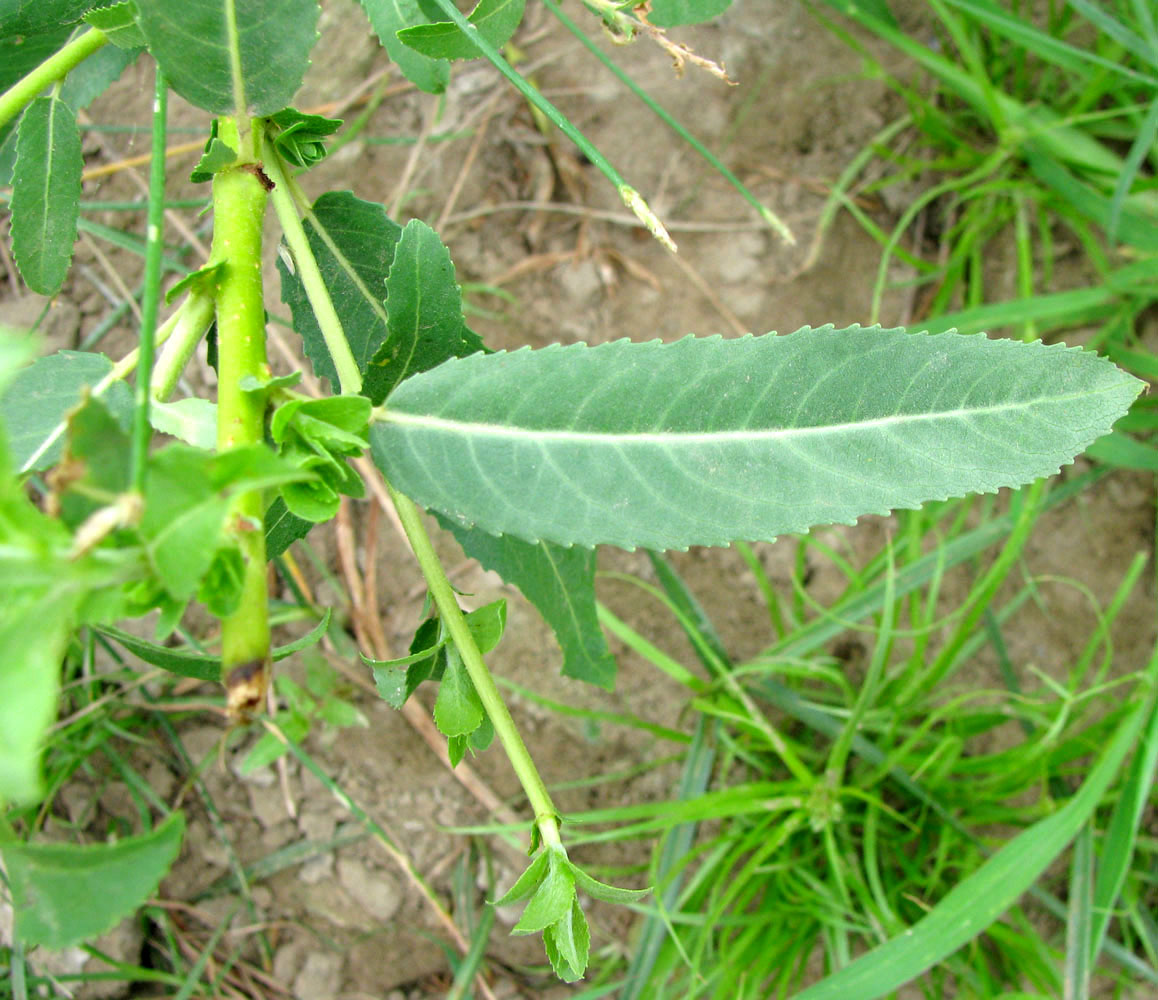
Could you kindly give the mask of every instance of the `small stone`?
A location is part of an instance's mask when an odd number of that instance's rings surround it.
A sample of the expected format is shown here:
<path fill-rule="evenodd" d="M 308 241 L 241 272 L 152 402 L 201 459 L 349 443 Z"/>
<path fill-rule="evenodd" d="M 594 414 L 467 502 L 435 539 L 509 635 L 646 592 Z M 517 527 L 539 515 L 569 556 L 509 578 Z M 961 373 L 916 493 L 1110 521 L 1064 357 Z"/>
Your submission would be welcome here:
<path fill-rule="evenodd" d="M 281 788 L 277 786 L 261 787 L 250 784 L 247 789 L 252 815 L 264 829 L 269 829 L 286 820 L 288 815 L 285 801 Z"/>
<path fill-rule="evenodd" d="M 303 863 L 298 872 L 298 880 L 309 885 L 315 885 L 324 879 L 328 878 L 332 875 L 334 867 L 334 854 L 325 854 L 313 857 Z"/>
<path fill-rule="evenodd" d="M 340 859 L 336 865 L 339 883 L 367 914 L 381 922 L 389 920 L 400 908 L 402 901 L 402 893 L 393 878 L 383 871 L 369 868 L 360 861 L 353 859 Z"/>
<path fill-rule="evenodd" d="M 293 981 L 293 993 L 300 1000 L 332 1000 L 340 993 L 342 956 L 330 953 L 314 952 L 308 955 L 302 968 Z"/>
<path fill-rule="evenodd" d="M 299 817 L 298 824 L 303 836 L 312 841 L 322 842 L 330 840 L 334 835 L 337 823 L 332 812 L 304 812 Z"/>

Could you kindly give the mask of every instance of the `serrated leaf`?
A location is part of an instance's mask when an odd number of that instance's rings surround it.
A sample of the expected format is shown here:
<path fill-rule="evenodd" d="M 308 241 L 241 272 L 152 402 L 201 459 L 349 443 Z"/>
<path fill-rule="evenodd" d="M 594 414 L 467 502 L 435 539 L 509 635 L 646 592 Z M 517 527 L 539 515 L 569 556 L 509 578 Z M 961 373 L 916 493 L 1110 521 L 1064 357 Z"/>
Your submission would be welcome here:
<path fill-rule="evenodd" d="M 590 940 L 589 930 L 585 917 L 577 900 L 573 900 L 570 909 L 560 920 L 544 930 L 544 944 L 547 955 L 557 976 L 565 982 L 574 982 L 582 978 L 588 959 Z"/>
<path fill-rule="evenodd" d="M 421 90 L 433 94 L 443 94 L 449 81 L 450 67 L 446 60 L 432 59 L 421 54 L 400 41 L 396 33 L 408 27 L 427 23 L 429 19 L 421 10 L 417 0 L 359 0 L 387 53 L 405 77 Z"/>
<path fill-rule="evenodd" d="M 384 285 L 402 228 L 388 218 L 381 205 L 359 199 L 349 192 L 326 192 L 315 203 L 303 226 L 323 279 L 342 322 L 354 359 L 362 373 L 388 335 Z M 282 299 L 292 310 L 295 329 L 299 331 L 315 373 L 338 387 L 337 373 L 301 283 L 280 257 L 277 264 L 282 280 Z"/>
<path fill-rule="evenodd" d="M 440 732 L 447 737 L 465 736 L 479 726 L 485 716 L 484 709 L 460 655 L 452 646 L 447 649 L 446 665 L 438 691 L 433 716 Z"/>
<path fill-rule="evenodd" d="M 102 934 L 140 906 L 155 890 L 179 853 L 184 831 L 184 818 L 175 811 L 151 832 L 109 843 L 92 845 L 40 843 L 7 843 L 2 851 L 15 913 L 15 935 L 25 944 L 61 949 Z"/>
<path fill-rule="evenodd" d="M 0 0 L 0 33 L 7 37 L 31 35 L 64 25 L 69 25 L 77 21 L 100 0 Z"/>
<path fill-rule="evenodd" d="M 861 515 L 919 506 L 926 501 L 1016 486 L 1057 472 L 1123 415 L 1144 384 L 1090 352 L 958 334 L 910 335 L 898 330 L 828 328 L 781 336 L 685 339 L 672 344 L 615 342 L 591 348 L 583 344 L 456 359 L 406 381 L 389 398 L 384 416 L 371 431 L 373 458 L 396 489 L 458 523 L 533 541 L 662 549 L 773 538 L 824 523 L 850 523 Z"/>
<path fill-rule="evenodd" d="M 456 282 L 454 267 L 447 249 L 434 231 L 419 220 L 411 220 L 406 226 L 396 247 L 386 282 L 387 339 L 374 355 L 367 371 L 364 391 L 375 403 L 380 402 L 404 379 L 413 374 L 434 368 L 449 358 L 470 353 L 464 349 L 461 292 Z"/>
<path fill-rule="evenodd" d="M 731 6 L 732 0 L 652 0 L 651 8 L 648 14 L 648 22 L 658 27 L 664 28 L 705 22 L 721 14 Z"/>
<path fill-rule="evenodd" d="M 399 31 L 398 38 L 407 45 L 428 57 L 442 59 L 467 59 L 479 57 L 481 53 L 468 34 L 452 21 L 416 25 Z M 492 46 L 499 48 L 508 42 L 521 22 L 524 12 L 525 0 L 481 0 L 467 19 Z"/>
<path fill-rule="evenodd" d="M 536 608 L 553 630 L 564 655 L 563 674 L 610 690 L 614 688 L 617 667 L 597 618 L 594 588 L 596 553 L 589 549 L 564 547 L 546 542 L 531 543 L 507 536 L 496 536 L 483 531 L 465 528 L 445 518 L 439 521 L 453 533 L 467 555 L 477 560 L 484 568 L 498 573 L 504 581 L 517 587 Z"/>
<path fill-rule="evenodd" d="M 111 626 L 100 626 L 97 630 L 112 639 L 145 662 L 179 675 L 209 681 L 219 681 L 221 677 L 221 662 L 220 657 L 160 646 Z M 319 641 L 328 630 L 331 618 L 331 610 L 327 609 L 319 623 L 305 635 L 287 644 L 273 649 L 270 655 L 274 661 L 279 661 Z"/>
<path fill-rule="evenodd" d="M 574 876 L 566 859 L 559 850 L 548 848 L 545 852 L 548 858 L 548 870 L 526 907 L 520 919 L 512 929 L 511 934 L 529 934 L 542 931 L 566 915 L 575 899 L 575 885 Z"/>
<path fill-rule="evenodd" d="M 214 114 L 235 114 L 234 68 L 237 72 L 243 111 L 259 116 L 269 115 L 290 105 L 309 65 L 309 55 L 317 39 L 318 3 L 314 0 L 268 0 L 262 3 L 237 3 L 230 0 L 151 0 L 139 6 L 138 21 L 152 54 L 162 68 L 171 87 L 192 104 Z"/>
<path fill-rule="evenodd" d="M 121 49 L 114 45 L 108 45 L 86 58 L 81 64 L 70 70 L 60 91 L 60 98 L 78 112 L 86 108 L 109 87 L 140 54 L 140 49 Z"/>
<path fill-rule="evenodd" d="M 83 163 L 80 135 L 74 110 L 57 97 L 36 98 L 29 106 L 20 121 L 10 209 L 12 217 L 11 230 L 13 253 L 25 282 L 33 291 L 51 296 L 59 290 L 68 271 L 76 236 Z"/>
<path fill-rule="evenodd" d="M 120 49 L 129 50 L 146 46 L 146 39 L 137 22 L 137 5 L 131 0 L 125 0 L 106 7 L 99 7 L 89 11 L 84 18 L 87 23 L 105 33 L 112 45 Z"/>
<path fill-rule="evenodd" d="M 61 351 L 40 359 L 18 373 L 0 398 L 0 416 L 8 431 L 10 448 L 15 466 L 20 473 L 43 470 L 55 464 L 61 452 L 66 416 L 81 400 L 86 389 L 91 389 L 113 370 L 112 362 L 104 355 L 86 352 Z M 131 422 L 132 394 L 124 382 L 113 382 L 100 398 L 126 429 Z"/>

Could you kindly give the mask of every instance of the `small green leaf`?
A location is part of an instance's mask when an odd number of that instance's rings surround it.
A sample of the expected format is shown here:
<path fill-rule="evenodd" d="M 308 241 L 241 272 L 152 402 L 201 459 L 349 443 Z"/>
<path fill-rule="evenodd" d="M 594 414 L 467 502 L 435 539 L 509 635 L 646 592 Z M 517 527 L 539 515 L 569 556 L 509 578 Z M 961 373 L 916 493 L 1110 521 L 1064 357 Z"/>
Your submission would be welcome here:
<path fill-rule="evenodd" d="M 244 586 L 244 560 L 236 544 L 227 544 L 217 550 L 198 588 L 197 597 L 215 617 L 224 618 L 237 610 Z"/>
<path fill-rule="evenodd" d="M 4 844 L 2 851 L 15 913 L 15 935 L 27 945 L 38 945 L 55 949 L 65 948 L 105 932 L 141 905 L 156 889 L 179 852 L 184 830 L 183 815 L 174 812 L 151 832 L 111 843 L 90 845 L 40 843 Z"/>
<path fill-rule="evenodd" d="M 529 897 L 535 892 L 547 874 L 549 864 L 548 851 L 541 851 L 531 862 L 507 892 L 492 904 L 497 907 L 511 905 Z"/>
<path fill-rule="evenodd" d="M 582 978 L 588 960 L 590 940 L 589 930 L 585 917 L 577 900 L 573 900 L 570 909 L 560 920 L 544 930 L 544 944 L 547 955 L 557 976 L 565 982 L 574 982 Z"/>
<path fill-rule="evenodd" d="M 460 655 L 451 645 L 447 650 L 446 665 L 439 688 L 433 713 L 435 722 L 442 734 L 451 737 L 467 735 L 481 724 L 485 715 L 484 709 Z"/>
<path fill-rule="evenodd" d="M 497 572 L 504 581 L 517 587 L 536 608 L 553 630 L 564 655 L 563 674 L 610 690 L 614 688 L 617 667 L 597 618 L 594 585 L 596 562 L 596 551 L 577 547 L 567 548 L 547 542 L 530 543 L 508 536 L 496 536 L 483 531 L 466 528 L 440 516 L 440 523 L 454 534 L 467 556 L 476 559 L 486 569 Z"/>
<path fill-rule="evenodd" d="M 319 704 L 318 715 L 326 724 L 337 728 L 360 727 L 367 727 L 369 723 L 365 715 L 352 703 L 334 696 L 328 696 Z"/>
<path fill-rule="evenodd" d="M 468 59 L 480 56 L 480 51 L 469 35 L 453 22 L 441 21 L 436 23 L 420 24 L 398 31 L 398 38 L 407 45 L 426 56 L 441 59 Z M 490 44 L 497 48 L 507 44 L 523 18 L 525 0 L 481 0 L 467 19 Z"/>
<path fill-rule="evenodd" d="M 207 183 L 212 181 L 214 175 L 237 162 L 238 152 L 218 136 L 218 123 L 215 118 L 211 125 L 211 131 L 204 150 L 198 162 L 190 174 L 190 182 L 195 183 Z M 205 266 L 201 271 L 216 271 L 224 266 L 220 261 L 218 264 Z"/>
<path fill-rule="evenodd" d="M 702 23 L 720 15 L 731 6 L 732 0 L 652 0 L 651 8 L 648 15 L 648 22 L 658 27 L 664 28 Z"/>
<path fill-rule="evenodd" d="M 171 402 L 152 401 L 149 411 L 149 420 L 154 429 L 161 433 L 169 435 L 202 450 L 210 450 L 216 446 L 217 405 L 200 397 L 188 397 Z"/>
<path fill-rule="evenodd" d="M 512 930 L 511 934 L 528 934 L 541 932 L 567 915 L 575 899 L 575 879 L 566 858 L 560 850 L 548 848 L 545 852 L 548 858 L 548 871 L 528 903 L 519 921 Z"/>
<path fill-rule="evenodd" d="M 306 114 L 293 108 L 287 108 L 268 117 L 274 127 L 269 130 L 274 146 L 286 161 L 297 167 L 308 168 L 315 165 L 325 158 L 327 152 L 324 140 L 338 130 L 344 122 L 317 115 Z"/>
<path fill-rule="evenodd" d="M 620 888 L 600 882 L 592 877 L 576 865 L 569 862 L 577 887 L 595 899 L 604 902 L 617 905 L 625 905 L 636 901 L 648 895 L 653 891 L 649 888 L 637 890 Z"/>
<path fill-rule="evenodd" d="M 238 766 L 238 770 L 243 775 L 248 775 L 273 763 L 288 751 L 285 742 L 272 732 L 266 731 Z M 295 742 L 301 742 L 307 737 L 310 729 L 310 719 L 294 711 L 282 711 L 275 714 L 275 721 L 286 738 Z"/>
<path fill-rule="evenodd" d="M 113 370 L 112 362 L 104 355 L 85 352 L 61 351 L 38 360 L 15 376 L 0 398 L 0 418 L 7 427 L 13 460 L 19 473 L 48 469 L 60 458 L 67 413 L 80 402 L 86 389 L 92 388 Z M 123 428 L 127 429 L 131 422 L 132 394 L 124 382 L 113 382 L 101 398 Z"/>
<path fill-rule="evenodd" d="M 137 23 L 137 7 L 133 0 L 126 0 L 106 7 L 99 7 L 89 11 L 83 18 L 89 25 L 103 31 L 113 45 L 121 49 L 130 50 L 146 46 L 146 39 Z"/>
<path fill-rule="evenodd" d="M 302 373 L 298 371 L 284 376 L 271 377 L 267 379 L 260 379 L 252 375 L 243 376 L 239 383 L 241 390 L 248 393 L 267 393 L 273 390 L 294 387 L 301 381 Z"/>
<path fill-rule="evenodd" d="M 151 51 L 174 90 L 196 106 L 215 114 L 247 113 L 259 116 L 269 115 L 290 105 L 309 65 L 309 55 L 317 39 L 318 3 L 314 0 L 269 0 L 263 3 L 235 3 L 230 0 L 150 0 L 139 7 L 138 22 Z M 235 108 L 235 97 L 239 97 L 243 107 Z"/>
<path fill-rule="evenodd" d="M 289 511 L 284 499 L 279 495 L 267 509 L 264 520 L 267 556 L 271 559 L 282 554 L 296 541 L 305 537 L 313 527 L 314 522 L 301 518 Z"/>
<path fill-rule="evenodd" d="M 74 111 L 58 97 L 37 98 L 28 107 L 20 121 L 10 209 L 12 217 L 11 230 L 13 253 L 25 281 L 32 290 L 45 295 L 55 294 L 62 285 L 70 264 L 76 236 L 83 165 L 80 135 Z"/>
<path fill-rule="evenodd" d="M 221 662 L 220 657 L 164 647 L 150 642 L 111 626 L 100 626 L 97 630 L 145 662 L 179 675 L 209 681 L 219 681 L 221 677 Z M 316 643 L 325 635 L 329 627 L 332 609 L 327 609 L 320 622 L 305 635 L 296 640 L 272 650 L 271 656 L 274 661 L 279 661 Z"/>
<path fill-rule="evenodd" d="M 506 620 L 506 599 L 500 599 L 479 608 L 465 616 L 468 627 L 480 651 L 485 654 L 497 647 L 505 630 Z"/>
<path fill-rule="evenodd" d="M 465 349 L 461 294 L 449 252 L 435 232 L 416 218 L 407 224 L 396 247 L 386 282 L 387 339 L 375 353 L 366 372 L 366 395 L 380 403 L 401 381 L 416 373 L 430 370 L 449 358 L 474 353 Z"/>
<path fill-rule="evenodd" d="M 440 94 L 445 91 L 449 78 L 450 69 L 447 61 L 424 56 L 400 41 L 398 37 L 399 31 L 413 25 L 425 24 L 430 20 L 422 11 L 417 0 L 359 0 L 382 44 L 392 60 L 406 78 L 421 90 L 433 94 Z"/>
<path fill-rule="evenodd" d="M 187 274 L 173 285 L 166 294 L 166 303 L 170 304 L 180 295 L 187 292 L 211 295 L 215 285 L 221 276 L 225 267 L 225 261 L 219 261 L 215 263 L 205 265 Z"/>

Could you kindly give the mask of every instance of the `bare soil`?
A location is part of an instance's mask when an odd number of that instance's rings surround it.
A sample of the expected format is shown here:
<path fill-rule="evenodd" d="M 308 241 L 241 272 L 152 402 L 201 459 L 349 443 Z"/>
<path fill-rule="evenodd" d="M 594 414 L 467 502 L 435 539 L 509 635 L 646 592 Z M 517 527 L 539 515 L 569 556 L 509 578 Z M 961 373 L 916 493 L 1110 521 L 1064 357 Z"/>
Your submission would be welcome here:
<path fill-rule="evenodd" d="M 761 224 L 731 188 L 535 5 L 518 37 L 525 72 L 586 133 L 671 226 L 680 254 L 674 257 L 638 228 L 604 179 L 557 135 L 538 131 L 525 103 L 485 65 L 458 64 L 443 103 L 401 87 L 379 105 L 363 134 L 305 180 L 311 193 L 344 188 L 435 224 L 450 249 L 470 304 L 486 310 L 470 320 L 492 347 L 794 330 L 803 325 L 867 323 L 879 248 L 846 213 L 820 235 L 820 212 L 832 181 L 902 106 L 882 82 L 861 77 L 858 60 L 799 4 L 738 0 L 713 24 L 670 33 L 726 67 L 735 87 L 690 68 L 679 78 L 667 54 L 645 41 L 617 48 L 589 18 L 582 21 L 594 41 L 790 223 L 798 242 L 789 247 Z M 218 816 L 212 816 L 163 738 L 137 761 L 159 796 L 183 803 L 190 825 L 183 854 L 159 892 L 190 943 L 203 945 L 219 921 L 231 920 L 230 945 L 251 939 L 256 925 L 268 936 L 267 981 L 254 981 L 252 995 L 408 999 L 445 995 L 448 964 L 432 909 L 399 865 L 318 780 L 294 763 L 242 779 L 234 765 L 255 737 L 236 735 L 222 753 L 220 720 L 209 712 L 180 731 Z M 488 822 L 491 812 L 453 776 L 407 719 L 367 692 L 351 686 L 369 727 L 313 735 L 309 748 L 341 788 L 381 825 L 446 907 L 454 873 L 471 842 L 448 828 Z M 1088 594 L 1104 604 L 1136 551 L 1153 547 L 1153 488 L 1143 480 L 1116 474 L 1040 524 L 1024 560 L 1024 573 L 1041 578 L 1040 601 L 1008 639 L 1013 660 L 1063 674 L 1089 638 L 1095 618 Z M 444 548 L 456 585 L 477 605 L 503 595 L 509 602 L 508 632 L 490 663 L 496 673 L 549 698 L 687 729 L 686 692 L 620 647 L 618 689 L 611 695 L 559 677 L 560 655 L 550 633 L 518 594 L 462 557 L 449 539 Z M 663 800 L 671 792 L 672 768 L 632 769 L 677 749 L 627 728 L 587 726 L 512 695 L 513 714 L 548 783 L 569 783 L 556 800 L 565 813 L 595 806 Z M 736 658 L 757 654 L 773 636 L 752 577 L 734 551 L 695 550 L 673 555 Z M 353 0 L 325 0 L 321 41 L 300 104 L 306 108 L 342 100 L 387 64 Z M 424 593 L 401 538 L 383 518 L 368 551 L 368 504 L 349 511 L 357 558 L 376 557 L 377 600 L 388 650 L 401 656 L 421 615 Z M 112 254 L 110 266 L 87 238 L 78 246 L 74 279 L 48 312 L 50 347 L 77 347 L 120 295 L 109 276 L 118 270 L 129 289 L 138 281 L 136 260 Z M 598 593 L 617 614 L 689 666 L 695 661 L 670 617 L 644 593 L 620 580 L 605 580 Z M 64 791 L 54 808 L 62 823 L 83 817 L 95 839 L 117 818 L 132 826 L 137 808 L 121 784 L 91 780 Z M 234 863 L 253 864 L 280 850 L 344 836 L 347 842 L 251 882 L 252 911 L 234 894 L 205 895 Z M 1129 670 L 1144 664 L 1154 637 L 1152 580 L 1132 598 L 1114 633 L 1116 663 Z M 152 69 L 138 65 L 89 113 L 93 121 L 118 124 L 146 120 Z M 485 786 L 523 817 L 519 788 L 496 747 L 470 763 Z M 860 526 L 826 532 L 828 541 L 852 555 L 877 551 L 891 528 L 888 518 L 865 518 Z M 538 942 L 506 935 L 516 913 L 500 912 L 490 952 L 512 966 L 543 960 Z M 593 910 L 593 952 L 629 948 L 630 913 Z M 567 995 L 569 989 L 512 972 L 492 986 L 497 997 Z M 88 140 L 90 166 L 147 151 L 147 138 Z M 619 865 L 646 860 L 649 845 L 579 850 L 580 861 Z M 774 582 L 787 588 L 795 542 L 757 547 Z M 44 303 L 7 287 L 0 319 L 31 321 Z M 519 852 L 492 836 L 497 884 L 508 886 L 518 870 Z M 887 294 L 881 321 L 894 326 L 912 320 L 913 298 L 901 289 Z M 606 552 L 603 568 L 652 578 L 642 553 Z M 88 184 L 87 197 L 138 196 L 124 172 Z M 836 570 L 817 559 L 808 588 L 821 602 L 842 583 Z M 143 937 L 128 926 L 107 946 L 132 962 L 142 959 Z M 341 555 L 332 530 L 310 537 L 337 574 Z M 205 126 L 206 116 L 177 102 L 173 125 Z M 112 333 L 100 348 L 116 356 L 132 339 L 128 328 Z M 187 193 L 188 156 L 172 168 L 174 195 Z M 321 600 L 346 601 L 303 562 Z M 864 207 L 885 228 L 899 207 L 873 202 Z M 270 247 L 267 287 L 273 304 L 278 288 Z M 469 289 L 475 285 L 502 287 L 511 300 Z M 624 778 L 586 786 L 582 779 L 621 772 Z M 250 943 L 245 953 L 258 969 L 264 961 Z M 420 145 L 376 142 L 416 136 Z M 204 222 L 179 212 L 193 230 Z"/>

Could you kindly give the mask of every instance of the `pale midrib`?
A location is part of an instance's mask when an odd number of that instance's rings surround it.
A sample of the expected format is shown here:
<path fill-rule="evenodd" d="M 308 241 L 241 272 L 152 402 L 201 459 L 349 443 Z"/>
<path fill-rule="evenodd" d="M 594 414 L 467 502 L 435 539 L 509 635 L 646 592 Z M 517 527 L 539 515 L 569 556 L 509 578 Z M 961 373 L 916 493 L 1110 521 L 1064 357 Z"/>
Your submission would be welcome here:
<path fill-rule="evenodd" d="M 980 407 L 961 408 L 916 414 L 902 414 L 853 422 L 790 428 L 774 428 L 687 432 L 683 431 L 643 432 L 581 431 L 562 429 L 538 429 L 507 425 L 455 420 L 388 409 L 380 419 L 384 423 L 450 433 L 459 436 L 533 441 L 537 443 L 554 442 L 604 442 L 665 445 L 677 440 L 682 444 L 791 440 L 824 435 L 876 429 L 884 430 L 931 421 L 958 420 L 993 414 L 1027 410 L 1048 403 L 1058 403 L 1069 397 L 1056 397 Z"/>

